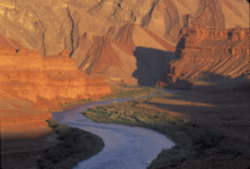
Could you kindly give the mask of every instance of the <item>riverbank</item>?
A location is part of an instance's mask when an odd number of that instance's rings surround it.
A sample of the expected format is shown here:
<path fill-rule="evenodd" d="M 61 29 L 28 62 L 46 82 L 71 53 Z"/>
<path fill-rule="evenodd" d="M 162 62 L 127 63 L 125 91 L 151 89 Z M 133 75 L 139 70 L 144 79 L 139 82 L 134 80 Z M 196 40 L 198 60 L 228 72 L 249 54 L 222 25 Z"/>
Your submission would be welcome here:
<path fill-rule="evenodd" d="M 68 169 L 74 167 L 77 163 L 86 159 L 98 153 L 103 148 L 104 144 L 100 137 L 88 132 L 76 128 L 68 127 L 64 125 L 57 123 L 54 119 L 50 119 L 48 122 L 50 126 L 57 135 L 58 133 L 58 139 L 60 142 L 58 145 L 50 148 L 47 153 L 44 154 L 42 158 L 38 160 L 38 168 L 50 168 L 53 166 L 57 166 L 57 168 L 66 168 Z M 119 98 L 132 97 L 137 97 L 151 94 L 158 93 L 158 94 L 162 92 L 161 90 L 150 87 L 143 87 L 131 85 L 117 85 L 114 90 L 114 94 L 110 96 L 104 97 L 97 100 L 81 100 L 77 102 L 73 102 L 62 104 L 60 109 L 69 109 L 80 105 L 98 101 L 102 101 Z M 62 139 L 60 130 L 64 130 L 66 127 L 66 131 L 68 139 Z M 78 147 L 86 147 L 85 143 L 91 140 L 95 145 L 91 145 L 87 148 L 88 152 L 84 149 Z M 86 139 L 82 138 L 76 137 L 76 133 L 79 135 L 88 135 Z M 95 147 L 98 149 L 91 149 L 91 147 Z M 78 146 L 76 142 L 80 144 Z M 74 149 L 78 149 L 75 152 Z M 72 134 L 72 130 L 74 131 Z M 91 138 L 90 140 L 87 139 Z M 80 152 L 81 149 L 81 154 Z"/>
<path fill-rule="evenodd" d="M 121 98 L 136 97 L 141 97 L 141 96 L 153 94 L 158 93 L 162 93 L 162 90 L 155 88 L 151 87 L 147 87 L 135 85 L 117 84 L 119 85 L 112 85 L 112 88 L 113 94 L 111 95 L 96 99 L 91 100 L 91 99 L 86 100 L 84 99 L 77 101 L 79 102 L 73 102 L 63 103 L 59 104 L 61 105 L 59 109 L 62 110 L 66 108 L 83 104 L 91 102 L 101 101 L 115 99 Z"/>
<path fill-rule="evenodd" d="M 232 167 L 238 166 L 237 159 L 241 158 L 245 159 L 242 167 L 247 166 L 250 161 L 246 159 L 250 158 L 250 150 L 249 137 L 247 126 L 247 119 L 250 118 L 248 113 L 249 103 L 248 93 L 244 92 L 224 92 L 218 93 L 195 91 L 189 91 L 177 94 L 166 94 L 149 98 L 141 98 L 131 101 L 120 103 L 116 103 L 105 106 L 100 106 L 91 108 L 83 113 L 86 117 L 98 122 L 105 123 L 127 124 L 125 125 L 138 126 L 153 129 L 165 135 L 176 143 L 175 147 L 167 150 L 163 150 L 148 168 L 156 168 L 162 166 L 162 168 L 182 168 L 182 166 L 188 167 L 186 163 L 194 164 L 198 161 L 211 160 L 215 163 L 220 161 L 227 160 Z M 231 123 L 230 118 L 234 121 L 235 125 L 228 128 L 226 124 Z M 228 168 L 222 165 L 220 168 Z M 242 126 L 241 130 L 237 129 Z M 219 169 L 216 165 L 214 168 Z M 235 132 L 236 129 L 240 131 Z M 241 113 L 240 115 L 236 113 Z"/>
<path fill-rule="evenodd" d="M 59 142 L 57 138 L 57 134 L 51 134 L 49 135 L 44 136 L 37 138 L 30 139 L 6 140 L 1 140 L 1 169 L 36 169 L 37 167 L 37 160 L 41 159 L 42 157 L 50 147 L 56 146 Z"/>
<path fill-rule="evenodd" d="M 53 118 L 59 122 L 70 126 L 79 128 L 83 130 L 89 131 L 99 136 L 104 140 L 105 146 L 103 150 L 95 156 L 92 157 L 79 163 L 74 169 L 90 168 L 103 169 L 117 168 L 122 169 L 134 168 L 139 169 L 145 169 L 157 156 L 163 148 L 171 148 L 175 144 L 166 137 L 158 132 L 140 127 L 132 127 L 125 125 L 98 123 L 84 117 L 80 112 L 84 111 L 91 107 L 101 105 L 105 105 L 113 103 L 114 101 L 118 102 L 122 102 L 134 98 L 124 98 L 122 99 L 118 99 L 103 101 L 89 103 L 82 105 L 80 105 L 70 109 L 67 109 L 61 112 L 56 112 L 52 113 Z"/>
<path fill-rule="evenodd" d="M 64 169 L 70 169 L 77 165 L 78 162 L 85 160 L 98 153 L 103 149 L 104 145 L 104 143 L 102 139 L 98 136 L 86 131 L 76 128 L 70 127 L 66 125 L 58 123 L 57 121 L 53 119 L 49 119 L 48 122 L 50 127 L 52 127 L 54 132 L 58 135 L 59 144 L 50 148 L 44 155 L 41 159 L 38 160 L 38 168 L 43 169 L 57 168 Z"/>

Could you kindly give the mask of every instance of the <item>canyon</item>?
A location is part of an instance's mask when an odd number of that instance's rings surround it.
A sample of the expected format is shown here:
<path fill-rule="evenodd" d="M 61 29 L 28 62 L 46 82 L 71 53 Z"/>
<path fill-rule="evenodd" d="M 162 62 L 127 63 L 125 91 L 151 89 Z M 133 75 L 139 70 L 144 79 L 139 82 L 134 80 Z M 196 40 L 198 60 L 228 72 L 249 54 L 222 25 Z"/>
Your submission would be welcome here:
<path fill-rule="evenodd" d="M 12 1 L 6 0 L 2 0 L 0 7 L 0 23 L 3 23 L 0 29 L 0 33 L 7 37 L 15 40 L 28 49 L 38 49 L 44 55 L 54 55 L 65 49 L 70 51 L 70 58 L 75 58 L 78 66 L 81 70 L 88 74 L 99 74 L 104 75 L 106 79 L 110 79 L 119 83 L 144 84 L 154 84 L 168 69 L 168 63 L 174 56 L 175 47 L 178 42 L 178 36 L 186 34 L 188 28 L 213 28 L 220 29 L 249 26 L 249 11 L 247 1 L 223 0 L 211 0 L 207 1 L 199 0 L 151 0 L 147 1 L 139 0 L 135 1 L 125 0 L 97 0 L 91 1 L 87 0 L 81 1 L 58 0 L 54 1 L 46 0 L 39 2 L 32 0 L 25 1 L 17 0 Z M 150 53 L 150 56 L 141 57 Z"/>
<path fill-rule="evenodd" d="M 244 0 L 132 0 L 45 0 L 41 1 L 29 0 L 1 0 L 0 5 L 0 88 L 1 138 L 4 142 L 2 154 L 6 156 L 7 167 L 12 163 L 10 159 L 17 159 L 18 164 L 22 163 L 22 157 L 17 157 L 16 152 L 25 153 L 19 156 L 35 153 L 40 154 L 53 145 L 58 143 L 54 134 L 46 121 L 51 117 L 50 111 L 58 109 L 63 103 L 77 102 L 82 100 L 95 99 L 112 94 L 113 86 L 118 84 L 145 85 L 190 90 L 203 93 L 204 95 L 195 94 L 191 93 L 190 98 L 204 97 L 212 93 L 209 103 L 221 106 L 242 102 L 236 108 L 247 119 L 249 84 L 249 3 Z M 249 126 L 245 123 L 239 127 L 242 119 L 235 121 L 235 128 L 223 121 L 225 116 L 234 116 L 235 112 L 223 107 L 223 110 L 218 110 L 218 120 L 206 120 L 208 115 L 195 115 L 188 113 L 190 119 L 217 129 L 229 135 L 233 132 L 235 137 L 249 142 L 246 130 Z M 38 159 L 39 155 L 22 168 L 27 168 Z M 187 109 L 183 109 L 184 115 Z"/>

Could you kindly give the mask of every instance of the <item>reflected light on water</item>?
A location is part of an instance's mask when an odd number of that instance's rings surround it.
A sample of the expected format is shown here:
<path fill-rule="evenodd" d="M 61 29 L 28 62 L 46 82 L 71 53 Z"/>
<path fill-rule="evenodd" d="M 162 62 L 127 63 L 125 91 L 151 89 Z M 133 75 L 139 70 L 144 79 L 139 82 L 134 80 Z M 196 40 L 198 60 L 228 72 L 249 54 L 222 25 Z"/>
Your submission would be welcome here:
<path fill-rule="evenodd" d="M 121 99 L 116 99 L 104 101 L 89 103 L 83 105 L 79 105 L 73 108 L 59 112 L 52 113 L 53 118 L 59 122 L 70 126 L 79 128 L 93 133 L 101 137 L 105 143 L 105 147 L 101 152 L 94 156 L 84 161 L 79 163 L 74 169 L 117 169 L 145 169 L 157 156 L 161 152 L 163 148 L 166 149 L 173 147 L 175 144 L 165 136 L 157 132 L 152 130 L 139 127 L 132 127 L 123 125 L 115 124 L 111 124 L 97 123 L 83 116 L 80 112 L 87 110 L 90 106 L 106 105 L 111 103 L 114 101 L 121 102 L 126 101 L 133 98 L 125 98 Z M 180 91 L 165 90 L 165 92 L 176 93 Z M 157 94 L 145 96 L 145 97 L 149 97 L 157 95 Z"/>

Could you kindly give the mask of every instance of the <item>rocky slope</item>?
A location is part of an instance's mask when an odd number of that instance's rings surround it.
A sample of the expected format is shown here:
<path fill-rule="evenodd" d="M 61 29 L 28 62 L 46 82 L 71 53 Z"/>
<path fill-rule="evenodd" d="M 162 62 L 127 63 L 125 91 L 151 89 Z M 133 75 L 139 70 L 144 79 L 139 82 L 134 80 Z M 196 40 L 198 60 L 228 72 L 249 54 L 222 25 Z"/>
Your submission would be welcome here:
<path fill-rule="evenodd" d="M 86 53 L 86 58 L 83 60 L 78 57 L 78 62 L 80 69 L 89 74 L 99 74 L 103 75 L 109 79 L 117 82 L 130 83 L 137 83 L 144 84 L 153 83 L 161 77 L 165 72 L 168 68 L 168 62 L 175 57 L 174 53 L 175 47 L 152 32 L 139 26 L 131 23 L 126 25 L 119 30 L 115 30 L 115 28 L 110 29 L 110 32 L 105 36 L 97 36 L 92 38 L 94 44 L 85 50 L 81 50 Z M 85 37 L 85 42 L 88 37 Z"/>
<path fill-rule="evenodd" d="M 8 47 L 19 48 L 23 46 L 21 45 L 16 41 L 13 40 L 6 37 L 1 34 L 0 35 L 0 45 L 2 46 L 6 46 Z"/>
<path fill-rule="evenodd" d="M 178 59 L 175 59 L 170 62 L 170 70 L 161 80 L 157 82 L 157 85 L 163 85 L 176 86 L 179 88 L 189 88 L 193 85 L 205 85 L 213 83 L 219 83 L 224 80 L 228 80 L 236 78 L 242 78 L 247 80 L 249 73 L 249 32 L 249 28 L 243 29 L 239 28 L 233 29 L 211 29 L 204 28 L 200 29 L 190 29 L 186 35 L 182 37 L 179 43 L 178 48 L 176 52 Z"/>
<path fill-rule="evenodd" d="M 243 0 L 211 0 L 207 1 L 201 0 L 138 0 L 134 1 L 128 0 L 90 0 L 78 0 L 74 1 L 64 0 L 56 0 L 52 1 L 48 0 L 40 1 L 28 0 L 24 2 L 20 0 L 2 0 L 0 6 L 0 32 L 5 36 L 15 40 L 27 48 L 32 49 L 37 48 L 44 55 L 53 55 L 65 49 L 70 50 L 70 56 L 77 60 L 77 65 L 88 74 L 96 74 L 101 73 L 109 78 L 119 82 L 142 83 L 151 83 L 164 74 L 162 67 L 167 68 L 166 64 L 174 55 L 169 56 L 170 48 L 163 45 L 162 41 L 175 45 L 178 43 L 178 36 L 183 35 L 187 32 L 188 28 L 222 28 L 249 27 L 249 10 L 247 1 Z M 156 61 L 151 62 L 144 53 L 151 53 L 151 55 L 158 55 Z M 142 76 L 137 67 L 149 75 L 139 80 L 138 76 Z M 163 62 L 159 62 L 163 57 Z"/>
<path fill-rule="evenodd" d="M 69 101 L 76 101 L 83 99 L 93 98 L 107 95 L 112 92 L 109 85 L 105 83 L 103 77 L 90 78 L 84 73 L 78 70 L 75 61 L 69 58 L 69 51 L 64 51 L 56 56 L 49 56 L 43 57 L 39 51 L 35 50 L 30 52 L 23 48 L 16 49 L 11 47 L 1 46 L 0 49 L 0 57 L 1 61 L 0 66 L 0 81 L 1 93 L 0 97 L 1 101 L 1 139 L 16 137 L 35 137 L 51 132 L 46 121 L 51 115 L 43 110 L 47 110 L 59 106 L 59 103 L 63 103 Z"/>

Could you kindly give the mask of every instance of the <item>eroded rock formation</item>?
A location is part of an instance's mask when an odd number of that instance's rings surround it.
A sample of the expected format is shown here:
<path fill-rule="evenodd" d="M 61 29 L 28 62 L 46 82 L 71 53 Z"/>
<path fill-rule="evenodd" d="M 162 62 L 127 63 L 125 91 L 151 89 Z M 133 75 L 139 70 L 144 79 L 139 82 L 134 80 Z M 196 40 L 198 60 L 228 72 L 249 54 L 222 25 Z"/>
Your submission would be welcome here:
<path fill-rule="evenodd" d="M 248 15 L 249 11 L 247 1 L 219 0 L 148 0 L 149 1 L 139 0 L 134 1 L 128 0 L 122 0 L 118 1 L 112 0 L 105 0 L 101 1 L 97 0 L 71 1 L 66 0 L 60 1 L 56 0 L 52 1 L 47 0 L 39 2 L 32 0 L 25 2 L 18 0 L 13 1 L 5 0 L 1 4 L 0 22 L 4 23 L 0 29 L 0 32 L 9 37 L 18 41 L 27 47 L 38 48 L 44 54 L 50 55 L 67 48 L 72 53 L 78 48 L 80 37 L 85 33 L 91 33 L 97 36 L 102 36 L 107 33 L 109 26 L 121 27 L 129 22 L 133 22 L 143 27 L 146 27 L 158 35 L 172 42 L 177 43 L 179 34 L 182 29 L 188 26 L 192 28 L 202 27 L 217 28 L 233 28 L 237 25 L 248 28 L 249 24 Z"/>
<path fill-rule="evenodd" d="M 87 35 L 81 39 L 80 44 L 90 40 L 94 43 L 88 48 L 80 50 L 86 54 L 86 58 L 82 59 L 79 57 L 77 58 L 80 69 L 90 75 L 97 74 L 103 75 L 109 79 L 120 83 L 147 84 L 153 84 L 157 80 L 165 73 L 168 68 L 168 62 L 175 57 L 174 52 L 176 47 L 163 39 L 159 37 L 154 33 L 135 24 L 130 24 L 126 25 L 120 29 L 110 28 L 110 32 L 104 36 L 99 36 L 92 38 Z"/>
<path fill-rule="evenodd" d="M 249 28 L 244 29 L 240 28 L 230 29 L 211 29 L 204 28 L 200 29 L 190 29 L 186 35 L 181 38 L 176 52 L 178 58 L 170 62 L 170 72 L 165 75 L 161 80 L 156 83 L 164 86 L 164 83 L 182 88 L 190 88 L 193 83 L 196 84 L 201 81 L 212 82 L 216 83 L 217 80 L 225 78 L 234 78 L 250 74 L 249 73 Z"/>
<path fill-rule="evenodd" d="M 75 60 L 69 58 L 69 51 L 64 51 L 54 56 L 43 56 L 37 49 L 30 52 L 25 48 L 16 49 L 11 47 L 4 46 L 0 46 L 0 57 L 1 61 L 0 66 L 0 81 L 1 93 L 0 97 L 1 101 L 1 138 L 22 137 L 35 137 L 49 133 L 51 131 L 46 121 L 51 115 L 47 112 L 42 110 L 48 110 L 59 106 L 60 103 L 104 96 L 111 93 L 111 89 L 109 85 L 104 82 L 104 77 L 91 78 L 77 68 Z"/>
<path fill-rule="evenodd" d="M 164 47 L 159 47 L 159 41 L 152 37 L 147 31 L 153 32 L 153 37 L 158 37 L 175 46 L 178 42 L 178 36 L 183 35 L 187 32 L 188 28 L 215 28 L 220 29 L 224 28 L 249 27 L 249 10 L 247 1 L 221 0 L 146 0 L 138 0 L 134 1 L 128 0 L 91 0 L 78 0 L 74 1 L 64 0 L 50 0 L 40 1 L 30 0 L 26 1 L 18 0 L 3 0 L 0 5 L 0 33 L 19 42 L 23 46 L 29 49 L 38 49 L 44 55 L 54 55 L 59 52 L 66 49 L 70 51 L 70 57 L 75 58 L 78 66 L 88 74 L 103 74 L 109 79 L 115 79 L 119 82 L 142 83 L 152 83 L 163 74 L 159 69 L 163 66 L 147 60 L 148 56 L 144 58 L 145 52 L 137 52 L 136 47 L 148 48 L 166 51 Z M 139 79 L 136 77 L 141 74 L 134 67 L 139 65 L 149 75 Z M 111 70 L 117 74 L 109 73 Z M 157 55 L 154 51 L 151 55 Z M 168 57 L 163 63 L 170 59 Z M 120 79 L 118 75 L 124 76 Z M 159 59 L 158 53 L 157 59 L 157 63 Z M 159 58 L 163 58 L 163 54 Z M 130 64 L 132 66 L 124 66 Z"/>

